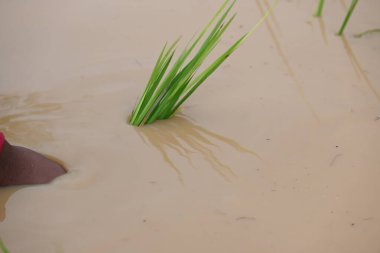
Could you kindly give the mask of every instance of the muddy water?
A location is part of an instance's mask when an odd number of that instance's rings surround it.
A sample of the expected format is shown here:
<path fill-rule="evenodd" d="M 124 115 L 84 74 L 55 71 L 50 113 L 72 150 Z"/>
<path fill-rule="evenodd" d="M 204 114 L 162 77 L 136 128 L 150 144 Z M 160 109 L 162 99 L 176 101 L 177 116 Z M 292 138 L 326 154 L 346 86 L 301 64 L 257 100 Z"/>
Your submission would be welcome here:
<path fill-rule="evenodd" d="M 360 2 L 349 24 L 345 39 L 335 36 L 349 1 L 338 0 L 326 3 L 325 16 L 321 21 L 311 17 L 315 7 L 313 1 L 284 1 L 279 4 L 274 14 L 257 32 L 188 102 L 174 118 L 139 129 L 128 126 L 125 121 L 149 75 L 156 56 L 164 42 L 180 34 L 189 37 L 204 24 L 218 6 L 220 1 L 165 0 L 161 1 L 57 1 L 37 0 L 32 2 L 4 1 L 0 4 L 0 88 L 0 128 L 13 143 L 35 149 L 63 160 L 70 173 L 48 185 L 0 190 L 0 236 L 13 253 L 35 252 L 40 253 L 63 252 L 67 253 L 126 252 L 226 252 L 380 252 L 380 218 L 380 156 L 380 46 L 380 34 L 371 34 L 356 40 L 353 34 L 380 27 L 380 20 L 377 14 L 380 2 L 373 0 Z M 240 0 L 236 8 L 239 13 L 234 26 L 222 42 L 224 48 L 252 25 L 269 3 L 264 0 Z"/>

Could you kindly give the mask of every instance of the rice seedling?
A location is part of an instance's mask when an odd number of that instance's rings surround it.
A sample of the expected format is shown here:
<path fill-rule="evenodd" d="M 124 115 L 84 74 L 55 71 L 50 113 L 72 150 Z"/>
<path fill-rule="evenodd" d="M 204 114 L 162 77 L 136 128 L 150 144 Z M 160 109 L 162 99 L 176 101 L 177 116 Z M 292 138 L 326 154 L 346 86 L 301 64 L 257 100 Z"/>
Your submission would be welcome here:
<path fill-rule="evenodd" d="M 236 1 L 226 0 L 217 11 L 210 21 L 203 29 L 197 37 L 189 42 L 176 61 L 172 64 L 174 56 L 179 39 L 170 45 L 165 44 L 157 60 L 145 89 L 137 103 L 129 118 L 129 123 L 134 126 L 140 126 L 152 123 L 157 120 L 162 120 L 170 118 L 177 110 L 194 92 L 247 38 L 253 33 L 269 14 L 271 9 L 270 8 L 255 26 L 236 41 L 221 55 L 201 72 L 197 76 L 197 73 L 202 64 L 221 40 L 221 38 L 236 16 L 236 14 L 229 15 Z M 198 45 L 200 44 L 198 50 L 191 59 L 188 59 L 190 55 Z M 200 42 L 207 32 L 210 32 L 201 44 Z"/>
<path fill-rule="evenodd" d="M 339 36 L 341 36 L 342 35 L 347 24 L 356 6 L 358 2 L 358 0 L 352 0 L 351 4 L 348 10 L 344 20 L 337 34 Z"/>
<path fill-rule="evenodd" d="M 322 15 L 323 8 L 324 4 L 324 0 L 320 0 L 316 11 L 314 15 L 316 17 L 321 17 Z"/>

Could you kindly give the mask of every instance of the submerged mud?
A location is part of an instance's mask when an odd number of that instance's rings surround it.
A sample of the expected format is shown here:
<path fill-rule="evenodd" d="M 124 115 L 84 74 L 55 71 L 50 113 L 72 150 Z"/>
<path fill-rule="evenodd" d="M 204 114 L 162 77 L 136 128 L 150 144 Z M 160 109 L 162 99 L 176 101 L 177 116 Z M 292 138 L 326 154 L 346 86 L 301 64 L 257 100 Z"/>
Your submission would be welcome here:
<path fill-rule="evenodd" d="M 379 252 L 380 220 L 379 185 L 380 171 L 380 71 L 380 36 L 374 35 L 356 38 L 352 35 L 380 26 L 377 11 L 380 7 L 380 2 L 373 0 L 360 2 L 342 38 L 335 35 L 349 1 L 326 2 L 323 20 L 311 17 L 316 7 L 313 1 L 281 1 L 274 13 L 261 27 L 194 95 L 173 118 L 140 128 L 127 125 L 127 119 L 148 78 L 156 57 L 166 40 L 174 40 L 181 34 L 187 39 L 206 22 L 220 3 L 216 1 L 120 1 L 96 2 L 84 0 L 59 2 L 38 0 L 31 3 L 10 1 L 0 4 L 0 93 L 0 128 L 12 143 L 29 147 L 62 160 L 69 173 L 48 185 L 0 189 L 0 237 L 12 253 L 34 252 L 38 253 L 155 252 L 216 252 L 220 253 L 241 252 L 332 252 Z M 240 0 L 235 8 L 239 14 L 233 27 L 220 43 L 224 49 L 251 27 L 269 5 L 267 0 Z"/>

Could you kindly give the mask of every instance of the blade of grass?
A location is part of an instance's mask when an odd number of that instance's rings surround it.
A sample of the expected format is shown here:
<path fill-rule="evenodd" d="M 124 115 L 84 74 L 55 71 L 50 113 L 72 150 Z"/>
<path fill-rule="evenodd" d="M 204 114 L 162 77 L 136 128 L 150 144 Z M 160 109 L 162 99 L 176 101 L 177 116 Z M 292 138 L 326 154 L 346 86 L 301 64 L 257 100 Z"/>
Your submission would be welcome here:
<path fill-rule="evenodd" d="M 351 4 L 346 15 L 344 20 L 337 34 L 339 36 L 341 36 L 342 35 L 349 20 L 358 2 L 358 0 L 352 0 Z"/>
<path fill-rule="evenodd" d="M 165 111 L 170 111 L 170 109 L 174 106 L 178 99 L 178 98 L 167 101 L 166 103 L 163 103 L 163 105 L 159 110 L 159 112 L 157 109 L 157 113 L 153 113 L 152 115 L 147 122 L 149 124 L 154 122 L 155 120 L 160 119 L 166 119 L 170 117 L 172 115 L 170 114 L 165 113 Z M 186 87 L 193 77 L 193 75 L 191 75 L 184 81 L 185 82 L 178 87 L 182 87 L 176 91 L 179 93 L 183 93 L 182 92 Z"/>
<path fill-rule="evenodd" d="M 140 108 L 145 108 L 146 104 L 150 102 L 149 101 L 151 97 L 154 93 L 159 83 L 166 71 L 174 55 L 175 51 L 174 51 L 172 52 L 171 52 L 170 56 L 168 56 L 169 58 L 165 60 L 160 71 L 159 72 L 158 76 L 154 82 L 153 81 L 152 86 L 147 89 L 146 90 L 144 93 L 144 98 L 147 97 L 147 100 L 143 100 L 143 101 Z"/>
<path fill-rule="evenodd" d="M 320 0 L 316 11 L 314 15 L 316 17 L 321 17 L 322 15 L 323 8 L 324 4 L 324 0 Z"/>
<path fill-rule="evenodd" d="M 166 46 L 166 43 L 157 61 L 152 73 L 151 77 L 143 94 L 139 101 L 137 106 L 136 106 L 131 118 L 130 121 L 133 122 L 135 121 L 137 116 L 140 112 L 141 108 L 144 108 L 151 95 L 155 90 L 167 68 L 168 67 L 174 53 L 175 48 L 180 39 L 180 38 L 175 41 L 165 53 Z"/>
<path fill-rule="evenodd" d="M 187 92 L 177 104 L 173 109 L 170 114 L 176 113 L 175 112 L 193 93 L 216 69 L 229 57 L 231 53 L 237 49 L 239 45 L 240 45 L 247 34 L 242 37 L 236 42 L 223 54 L 208 67 L 190 84 L 190 88 Z"/>
<path fill-rule="evenodd" d="M 151 76 L 145 89 L 143 94 L 135 106 L 129 119 L 130 122 L 134 122 L 136 117 L 136 116 L 140 110 L 145 99 L 147 91 L 151 85 L 156 75 L 157 71 L 156 71 L 161 63 L 161 60 L 164 54 L 165 50 L 167 46 L 167 44 L 166 42 L 157 60 L 152 72 Z"/>

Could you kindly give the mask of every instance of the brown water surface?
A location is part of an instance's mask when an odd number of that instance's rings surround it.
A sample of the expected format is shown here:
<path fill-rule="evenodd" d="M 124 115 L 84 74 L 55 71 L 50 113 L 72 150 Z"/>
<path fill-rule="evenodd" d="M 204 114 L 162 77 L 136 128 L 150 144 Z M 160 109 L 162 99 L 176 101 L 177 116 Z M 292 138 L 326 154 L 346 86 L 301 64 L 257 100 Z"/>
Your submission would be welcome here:
<path fill-rule="evenodd" d="M 189 38 L 207 22 L 219 5 L 221 1 L 179 0 L 148 1 L 120 0 L 103 1 L 75 0 L 61 1 L 37 0 L 32 1 L 1 1 L 0 6 L 0 128 L 11 142 L 32 148 L 63 161 L 69 172 L 49 185 L 27 187 L 17 191 L 9 188 L 1 189 L 0 236 L 12 253 L 82 253 L 113 252 L 155 253 L 234 252 L 297 253 L 380 252 L 380 155 L 380 36 L 375 34 L 357 39 L 351 35 L 380 26 L 378 13 L 380 2 L 376 0 L 361 1 L 347 28 L 345 37 L 339 38 L 335 34 L 344 16 L 348 0 L 326 1 L 323 20 L 312 18 L 316 5 L 313 1 L 280 1 L 273 15 L 194 95 L 174 118 L 137 129 L 125 123 L 148 78 L 156 57 L 166 40 L 174 40 L 179 35 Z M 233 26 L 222 41 L 220 52 L 254 24 L 268 5 L 266 0 L 239 0 L 236 9 L 239 14 Z"/>

